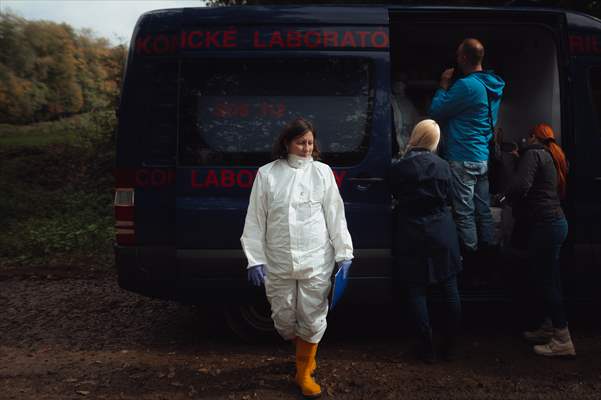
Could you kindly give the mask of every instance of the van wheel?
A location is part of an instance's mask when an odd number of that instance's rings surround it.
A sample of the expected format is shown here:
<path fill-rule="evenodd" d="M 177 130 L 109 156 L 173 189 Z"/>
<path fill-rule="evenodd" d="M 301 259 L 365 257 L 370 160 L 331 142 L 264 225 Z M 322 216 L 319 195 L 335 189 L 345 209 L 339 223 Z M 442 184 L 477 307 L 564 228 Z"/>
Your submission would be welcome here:
<path fill-rule="evenodd" d="M 262 299 L 248 304 L 233 304 L 225 306 L 224 313 L 226 322 L 231 331 L 240 339 L 249 343 L 253 343 L 272 340 L 278 337 L 271 317 L 271 311 L 270 306 L 266 299 Z"/>

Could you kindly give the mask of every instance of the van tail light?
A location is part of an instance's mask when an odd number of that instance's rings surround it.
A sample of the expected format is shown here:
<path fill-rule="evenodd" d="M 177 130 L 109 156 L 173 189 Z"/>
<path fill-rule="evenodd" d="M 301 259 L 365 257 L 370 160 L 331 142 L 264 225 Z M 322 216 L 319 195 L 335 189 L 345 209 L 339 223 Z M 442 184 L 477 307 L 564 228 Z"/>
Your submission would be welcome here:
<path fill-rule="evenodd" d="M 135 192 L 133 188 L 116 188 L 115 192 L 114 207 L 115 217 L 116 239 L 118 245 L 131 245 L 135 244 L 134 204 L 134 196 Z"/>

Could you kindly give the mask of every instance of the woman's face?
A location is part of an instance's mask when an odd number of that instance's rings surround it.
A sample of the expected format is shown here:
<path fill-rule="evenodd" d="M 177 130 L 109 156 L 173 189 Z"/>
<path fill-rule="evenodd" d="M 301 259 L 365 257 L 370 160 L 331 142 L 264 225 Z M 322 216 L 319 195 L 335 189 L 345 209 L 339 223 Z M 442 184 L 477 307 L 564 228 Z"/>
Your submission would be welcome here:
<path fill-rule="evenodd" d="M 309 157 L 313 153 L 314 143 L 313 132 L 309 131 L 304 134 L 296 137 L 289 143 L 288 148 L 289 153 L 303 158 Z"/>

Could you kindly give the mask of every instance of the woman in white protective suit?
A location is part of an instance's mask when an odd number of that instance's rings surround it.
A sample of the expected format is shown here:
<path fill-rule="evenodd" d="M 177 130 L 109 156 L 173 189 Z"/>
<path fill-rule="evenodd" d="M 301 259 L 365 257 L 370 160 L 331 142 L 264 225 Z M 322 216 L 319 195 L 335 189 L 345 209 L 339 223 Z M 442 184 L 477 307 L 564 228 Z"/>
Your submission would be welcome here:
<path fill-rule="evenodd" d="M 241 242 L 248 261 L 248 280 L 258 286 L 265 284 L 267 297 L 271 305 L 272 317 L 276 329 L 284 339 L 294 341 L 296 345 L 296 381 L 305 397 L 317 397 L 321 395 L 321 389 L 311 376 L 316 368 L 315 358 L 318 344 L 325 333 L 330 279 L 336 262 L 347 275 L 353 256 L 353 248 L 345 217 L 344 206 L 331 167 L 314 159 L 319 157 L 319 151 L 315 142 L 315 130 L 309 121 L 299 118 L 288 124 L 274 145 L 274 155 L 278 159 L 259 168 L 253 184 Z"/>

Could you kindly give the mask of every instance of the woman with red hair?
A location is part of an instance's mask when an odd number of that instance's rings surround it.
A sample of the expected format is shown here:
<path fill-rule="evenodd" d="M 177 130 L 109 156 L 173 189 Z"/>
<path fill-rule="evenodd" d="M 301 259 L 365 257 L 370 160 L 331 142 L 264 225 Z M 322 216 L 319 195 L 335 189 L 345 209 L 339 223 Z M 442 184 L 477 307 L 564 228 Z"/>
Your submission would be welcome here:
<path fill-rule="evenodd" d="M 568 329 L 562 295 L 559 258 L 561 249 L 568 232 L 568 224 L 559 201 L 565 196 L 568 167 L 564 153 L 555 139 L 554 132 L 549 125 L 542 123 L 535 126 L 530 132 L 527 145 L 520 153 L 516 175 L 509 189 L 508 198 L 513 207 L 516 222 L 527 230 L 527 241 L 529 264 L 532 270 L 538 298 L 544 307 L 539 320 L 541 324 L 536 330 L 524 332 L 524 338 L 533 343 L 538 343 L 533 347 L 536 354 L 547 356 L 574 356 L 575 350 Z"/>

